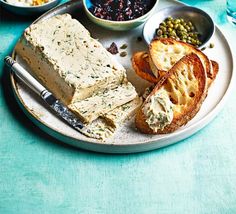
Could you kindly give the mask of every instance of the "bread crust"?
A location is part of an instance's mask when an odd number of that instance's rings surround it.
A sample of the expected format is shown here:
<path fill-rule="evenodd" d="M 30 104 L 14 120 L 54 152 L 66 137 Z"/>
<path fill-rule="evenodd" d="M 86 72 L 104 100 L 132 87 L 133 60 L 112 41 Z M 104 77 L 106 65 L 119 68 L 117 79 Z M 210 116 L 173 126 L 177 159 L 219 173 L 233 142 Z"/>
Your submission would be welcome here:
<path fill-rule="evenodd" d="M 151 134 L 164 134 L 173 132 L 180 127 L 184 125 L 196 115 L 200 108 L 207 94 L 207 78 L 205 70 L 200 59 L 196 54 L 193 53 L 185 56 L 174 65 L 158 82 L 153 90 L 147 98 L 140 109 L 138 111 L 135 118 L 135 122 L 136 126 L 142 133 Z M 190 68 L 188 72 L 192 72 L 197 82 L 198 86 L 198 90 L 196 94 L 190 99 L 190 103 L 182 107 L 177 103 L 173 104 L 173 110 L 174 116 L 172 121 L 170 125 L 165 126 L 163 130 L 157 130 L 156 132 L 150 128 L 146 121 L 146 118 L 143 112 L 143 107 L 150 99 L 161 87 L 165 87 L 168 83 L 170 81 L 178 76 L 182 68 L 186 65 Z M 180 107 L 181 110 L 179 114 L 176 109 Z M 191 71 L 191 67 L 193 68 Z"/>
<path fill-rule="evenodd" d="M 149 57 L 147 52 L 143 51 L 140 52 L 138 52 L 134 53 L 131 59 L 133 68 L 137 75 L 143 79 L 144 79 L 152 83 L 157 83 L 159 79 L 154 76 L 149 64 Z"/>
<path fill-rule="evenodd" d="M 211 61 L 212 69 L 213 73 L 212 71 L 212 77 L 207 79 L 207 81 L 208 89 L 210 87 L 216 78 L 217 75 L 219 71 L 219 65 L 216 61 L 212 60 Z"/>

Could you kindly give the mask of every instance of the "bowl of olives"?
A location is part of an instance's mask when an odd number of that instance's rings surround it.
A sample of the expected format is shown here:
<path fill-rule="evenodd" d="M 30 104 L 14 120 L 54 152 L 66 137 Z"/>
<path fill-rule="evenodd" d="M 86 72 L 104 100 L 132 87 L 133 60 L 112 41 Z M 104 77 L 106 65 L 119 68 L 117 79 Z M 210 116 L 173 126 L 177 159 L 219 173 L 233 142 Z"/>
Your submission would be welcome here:
<path fill-rule="evenodd" d="M 188 43 L 198 48 L 200 48 L 206 44 L 210 39 L 214 33 L 215 27 L 212 19 L 207 13 L 200 9 L 194 7 L 186 6 L 176 6 L 172 7 L 168 7 L 161 10 L 154 14 L 145 24 L 143 30 L 143 37 L 148 45 L 154 38 L 171 38 Z"/>

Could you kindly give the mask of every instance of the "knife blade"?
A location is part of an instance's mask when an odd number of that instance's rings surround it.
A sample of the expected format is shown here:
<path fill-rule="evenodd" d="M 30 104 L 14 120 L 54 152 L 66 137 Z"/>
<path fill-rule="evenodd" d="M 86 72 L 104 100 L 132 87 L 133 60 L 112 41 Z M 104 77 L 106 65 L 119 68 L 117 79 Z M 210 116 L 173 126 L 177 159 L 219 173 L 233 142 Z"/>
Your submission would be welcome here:
<path fill-rule="evenodd" d="M 53 111 L 56 112 L 57 116 L 61 118 L 66 122 L 72 127 L 78 131 L 82 132 L 83 134 L 83 129 L 85 126 L 79 118 L 74 114 L 62 103 L 58 100 L 57 100 L 55 96 L 42 85 L 27 71 L 18 63 L 9 56 L 6 56 L 4 60 L 5 64 L 9 67 L 10 67 L 11 71 L 15 74 L 29 87 L 42 98 Z"/>

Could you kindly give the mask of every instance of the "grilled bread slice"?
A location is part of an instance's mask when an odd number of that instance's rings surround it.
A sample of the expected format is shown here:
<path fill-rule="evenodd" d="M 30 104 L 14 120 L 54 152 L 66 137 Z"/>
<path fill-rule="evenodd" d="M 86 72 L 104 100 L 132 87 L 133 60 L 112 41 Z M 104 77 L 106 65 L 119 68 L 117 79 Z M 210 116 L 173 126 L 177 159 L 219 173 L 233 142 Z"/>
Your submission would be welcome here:
<path fill-rule="evenodd" d="M 208 88 L 209 88 L 215 79 L 218 73 L 219 69 L 219 64 L 215 61 L 211 60 L 212 70 L 212 77 L 211 78 L 207 78 L 207 82 Z"/>
<path fill-rule="evenodd" d="M 133 54 L 132 59 L 132 65 L 137 75 L 142 78 L 152 83 L 156 84 L 161 77 L 162 76 L 165 74 L 163 72 L 160 76 L 160 78 L 155 77 L 153 73 L 149 64 L 149 56 L 147 52 L 143 51 L 139 52 L 137 52 Z M 212 83 L 215 79 L 217 75 L 219 70 L 219 66 L 217 62 L 212 60 L 210 60 L 212 68 L 212 76 L 207 78 L 208 88 L 209 88 Z"/>
<path fill-rule="evenodd" d="M 152 71 L 154 75 L 158 78 L 162 73 L 167 71 L 171 69 L 174 64 L 179 61 L 182 57 L 191 53 L 194 53 L 198 55 L 198 56 L 201 60 L 206 71 L 208 77 L 212 79 L 212 69 L 210 61 L 206 55 L 201 51 L 197 49 L 193 46 L 187 43 L 186 43 L 169 38 L 162 38 L 160 39 L 154 39 L 151 43 L 149 47 L 149 63 Z"/>
<path fill-rule="evenodd" d="M 159 78 L 155 77 L 150 67 L 149 62 L 149 56 L 147 52 L 143 51 L 139 52 L 137 52 L 133 54 L 132 59 L 131 58 L 133 68 L 137 75 L 146 80 L 152 83 L 157 83 Z"/>
<path fill-rule="evenodd" d="M 193 53 L 185 56 L 180 60 L 162 77 L 136 114 L 135 123 L 137 128 L 142 132 L 148 134 L 159 134 L 170 133 L 174 131 L 185 124 L 194 117 L 199 110 L 204 99 L 205 99 L 207 92 L 207 78 L 206 73 L 201 61 L 197 55 Z"/>

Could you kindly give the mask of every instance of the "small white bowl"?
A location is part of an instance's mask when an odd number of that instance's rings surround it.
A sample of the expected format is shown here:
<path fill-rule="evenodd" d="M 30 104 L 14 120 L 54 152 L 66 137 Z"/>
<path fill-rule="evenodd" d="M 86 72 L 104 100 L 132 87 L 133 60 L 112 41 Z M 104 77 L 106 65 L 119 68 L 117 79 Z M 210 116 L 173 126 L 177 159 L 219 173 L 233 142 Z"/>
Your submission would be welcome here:
<path fill-rule="evenodd" d="M 149 19 L 147 21 L 144 26 L 143 31 L 143 37 L 147 44 L 149 45 L 152 40 L 156 35 L 156 29 L 159 28 L 160 23 L 164 21 L 168 16 L 170 16 L 174 18 L 182 18 L 187 21 L 191 21 L 196 28 L 197 30 L 200 34 L 201 35 L 200 40 L 202 44 L 199 48 L 205 45 L 210 39 L 214 33 L 215 29 L 215 26 L 213 21 L 209 15 L 205 12 L 204 11 L 194 7 L 186 6 L 171 6 L 173 7 L 168 7 L 161 10 L 156 13 Z"/>
<path fill-rule="evenodd" d="M 53 0 L 47 3 L 41 5 L 35 6 L 22 6 L 14 5 L 9 3 L 4 0 L 0 0 L 0 2 L 5 9 L 13 13 L 20 15 L 30 16 L 33 15 L 38 15 L 43 13 L 49 10 L 57 5 L 62 0 Z"/>

